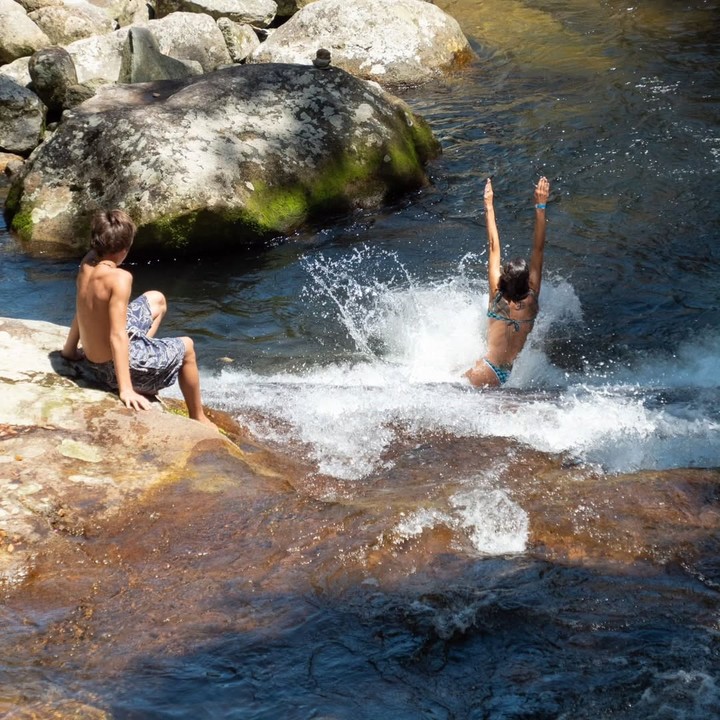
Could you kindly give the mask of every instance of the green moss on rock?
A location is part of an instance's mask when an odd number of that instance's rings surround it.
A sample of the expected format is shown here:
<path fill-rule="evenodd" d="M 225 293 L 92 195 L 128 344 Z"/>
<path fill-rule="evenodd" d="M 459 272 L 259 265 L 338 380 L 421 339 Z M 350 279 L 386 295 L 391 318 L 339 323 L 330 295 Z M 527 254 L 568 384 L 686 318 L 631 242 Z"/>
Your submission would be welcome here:
<path fill-rule="evenodd" d="M 255 188 L 246 202 L 246 216 L 245 221 L 249 227 L 260 234 L 284 231 L 288 230 L 300 224 L 307 217 L 309 206 L 308 194 L 299 184 L 280 187 L 256 183 Z"/>
<path fill-rule="evenodd" d="M 19 237 L 21 241 L 26 242 L 32 241 L 33 223 L 31 217 L 31 212 L 28 208 L 19 212 L 12 217 L 11 228 Z"/>
<path fill-rule="evenodd" d="M 354 207 L 378 204 L 389 195 L 424 185 L 427 181 L 423 164 L 440 153 L 440 146 L 426 122 L 401 108 L 396 115 L 397 132 L 394 140 L 383 145 L 368 147 L 360 152 L 346 151 L 305 178 L 300 174 L 294 179 L 284 179 L 275 184 L 250 177 L 246 182 L 249 192 L 238 206 L 216 206 L 185 211 L 181 214 L 164 216 L 139 227 L 135 246 L 137 254 L 152 252 L 186 254 L 190 252 L 199 254 L 250 245 L 259 240 L 283 233 L 289 233 L 308 220 L 329 212 L 342 212 Z"/>

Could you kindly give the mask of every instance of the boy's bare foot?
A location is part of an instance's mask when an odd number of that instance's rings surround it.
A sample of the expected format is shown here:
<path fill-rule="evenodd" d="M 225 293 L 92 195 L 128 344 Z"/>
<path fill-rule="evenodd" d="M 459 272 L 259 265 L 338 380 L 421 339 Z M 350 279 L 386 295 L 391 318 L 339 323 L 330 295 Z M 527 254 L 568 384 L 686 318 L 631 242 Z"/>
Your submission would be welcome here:
<path fill-rule="evenodd" d="M 201 417 L 191 418 L 201 423 L 210 427 L 219 432 L 219 428 L 205 415 L 203 413 Z"/>

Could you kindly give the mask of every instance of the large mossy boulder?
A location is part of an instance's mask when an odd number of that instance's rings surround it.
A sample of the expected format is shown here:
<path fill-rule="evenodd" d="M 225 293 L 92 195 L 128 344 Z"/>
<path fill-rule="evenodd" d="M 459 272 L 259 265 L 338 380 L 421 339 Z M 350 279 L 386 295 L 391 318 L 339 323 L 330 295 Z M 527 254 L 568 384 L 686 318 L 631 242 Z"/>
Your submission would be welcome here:
<path fill-rule="evenodd" d="M 235 66 L 186 80 L 103 87 L 95 97 L 68 112 L 51 138 L 37 149 L 10 190 L 6 206 L 13 228 L 29 248 L 78 254 L 87 246 L 89 218 L 99 208 L 124 207 L 139 227 L 133 254 L 201 254 L 212 251 L 232 252 L 271 236 L 288 233 L 317 214 L 379 205 L 389 196 L 427 183 L 424 165 L 441 150 L 428 125 L 401 101 L 379 88 L 336 68 L 273 64 Z"/>

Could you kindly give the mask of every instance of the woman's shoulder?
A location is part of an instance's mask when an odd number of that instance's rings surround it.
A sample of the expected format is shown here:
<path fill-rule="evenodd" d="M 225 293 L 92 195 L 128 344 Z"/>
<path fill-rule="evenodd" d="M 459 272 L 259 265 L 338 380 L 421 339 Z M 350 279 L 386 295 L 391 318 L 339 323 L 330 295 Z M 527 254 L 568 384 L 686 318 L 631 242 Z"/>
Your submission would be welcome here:
<path fill-rule="evenodd" d="M 531 288 L 528 292 L 528 294 L 524 300 L 526 303 L 531 304 L 537 306 L 539 303 L 538 294 L 535 290 Z"/>

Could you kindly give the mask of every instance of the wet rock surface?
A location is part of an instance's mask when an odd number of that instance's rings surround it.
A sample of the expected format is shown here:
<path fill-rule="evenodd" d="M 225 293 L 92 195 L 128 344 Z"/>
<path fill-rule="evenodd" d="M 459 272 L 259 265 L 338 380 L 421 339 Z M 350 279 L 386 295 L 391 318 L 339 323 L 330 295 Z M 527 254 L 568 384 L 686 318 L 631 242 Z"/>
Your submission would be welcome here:
<path fill-rule="evenodd" d="M 37 145 L 42 135 L 46 113 L 46 108 L 36 94 L 24 87 L 18 85 L 8 78 L 0 77 L 0 151 L 26 155 Z"/>

